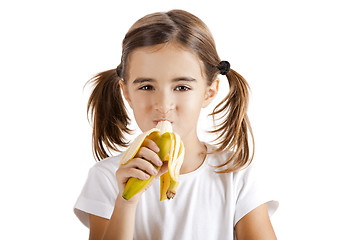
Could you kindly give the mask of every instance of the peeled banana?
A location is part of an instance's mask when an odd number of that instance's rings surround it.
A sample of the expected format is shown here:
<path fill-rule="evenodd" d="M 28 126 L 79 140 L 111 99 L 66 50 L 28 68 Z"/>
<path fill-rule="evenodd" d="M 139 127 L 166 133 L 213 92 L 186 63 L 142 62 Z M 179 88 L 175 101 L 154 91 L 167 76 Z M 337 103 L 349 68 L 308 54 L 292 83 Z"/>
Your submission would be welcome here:
<path fill-rule="evenodd" d="M 158 123 L 156 127 L 138 136 L 125 152 L 119 164 L 126 164 L 134 158 L 146 138 L 151 139 L 157 144 L 160 150 L 157 154 L 162 161 L 168 161 L 168 171 L 160 176 L 160 201 L 167 199 L 171 199 L 175 196 L 177 188 L 179 184 L 179 173 L 183 162 L 185 151 L 183 143 L 179 135 L 173 132 L 171 123 L 167 121 L 163 121 Z M 142 180 L 133 177 L 128 179 L 123 193 L 123 197 L 128 200 L 131 198 L 143 189 L 147 187 L 154 177 L 152 174 L 148 180 Z M 154 166 L 158 171 L 160 167 L 154 165 Z"/>

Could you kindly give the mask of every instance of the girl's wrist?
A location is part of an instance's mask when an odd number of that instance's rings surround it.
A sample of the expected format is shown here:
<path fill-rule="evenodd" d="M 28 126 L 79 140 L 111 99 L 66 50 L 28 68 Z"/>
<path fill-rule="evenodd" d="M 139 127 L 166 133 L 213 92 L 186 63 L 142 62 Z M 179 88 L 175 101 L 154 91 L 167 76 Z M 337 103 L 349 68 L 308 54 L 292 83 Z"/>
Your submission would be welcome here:
<path fill-rule="evenodd" d="M 103 239 L 133 239 L 136 213 L 137 201 L 133 200 L 134 201 L 128 201 L 122 197 L 122 194 L 119 194 L 116 200 L 114 209 L 111 217 L 109 221 L 104 234 Z"/>
<path fill-rule="evenodd" d="M 124 199 L 120 193 L 117 197 L 115 206 L 120 206 L 125 207 L 130 210 L 131 209 L 136 210 L 136 208 L 138 204 L 138 199 L 134 199 L 128 200 Z"/>

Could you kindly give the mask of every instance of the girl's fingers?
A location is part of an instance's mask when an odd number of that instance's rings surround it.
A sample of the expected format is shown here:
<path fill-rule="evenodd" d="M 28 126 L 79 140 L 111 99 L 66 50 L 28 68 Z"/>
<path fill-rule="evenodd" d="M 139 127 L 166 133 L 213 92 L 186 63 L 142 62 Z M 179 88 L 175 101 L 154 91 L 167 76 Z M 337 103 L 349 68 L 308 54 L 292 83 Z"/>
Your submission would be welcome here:
<path fill-rule="evenodd" d="M 144 159 L 138 158 L 133 158 L 129 163 L 125 165 L 127 167 L 125 168 L 131 169 L 133 168 L 138 169 L 147 173 L 151 175 L 157 175 L 158 173 L 158 171 L 153 164 L 152 164 L 148 161 Z"/>
<path fill-rule="evenodd" d="M 152 176 L 160 176 L 160 172 L 162 175 L 167 169 L 167 163 L 163 165 L 163 163 L 157 154 L 160 150 L 154 141 L 149 139 L 145 139 L 143 143 L 135 157 L 126 164 L 124 165 L 120 165 L 116 173 L 118 181 L 121 185 L 120 190 L 123 190 L 129 178 L 133 177 L 142 180 L 148 180 L 152 174 Z"/>
<path fill-rule="evenodd" d="M 142 158 L 147 160 L 151 162 L 157 166 L 161 166 L 162 165 L 162 161 L 161 160 L 157 154 L 157 153 L 153 151 L 153 150 L 146 147 L 141 147 L 136 156 L 134 157 L 141 158 Z"/>
<path fill-rule="evenodd" d="M 134 168 L 130 168 L 128 171 L 128 173 L 129 177 L 127 178 L 133 177 L 136 178 L 140 179 L 141 180 L 145 180 L 149 179 L 150 176 L 143 171 L 139 169 Z"/>
<path fill-rule="evenodd" d="M 164 163 L 159 170 L 157 176 L 155 177 L 158 177 L 167 172 L 168 170 L 168 162 L 167 161 L 165 162 Z"/>
<path fill-rule="evenodd" d="M 142 144 L 142 146 L 144 146 L 148 148 L 157 153 L 158 152 L 160 151 L 159 147 L 157 145 L 153 140 L 146 138 Z"/>
<path fill-rule="evenodd" d="M 121 165 L 116 172 L 116 177 L 119 184 L 119 190 L 122 189 L 122 192 L 124 188 L 128 179 L 132 177 L 137 178 L 141 180 L 148 180 L 150 177 L 151 176 L 144 171 L 136 167 L 136 165 L 130 166 L 126 165 Z"/>

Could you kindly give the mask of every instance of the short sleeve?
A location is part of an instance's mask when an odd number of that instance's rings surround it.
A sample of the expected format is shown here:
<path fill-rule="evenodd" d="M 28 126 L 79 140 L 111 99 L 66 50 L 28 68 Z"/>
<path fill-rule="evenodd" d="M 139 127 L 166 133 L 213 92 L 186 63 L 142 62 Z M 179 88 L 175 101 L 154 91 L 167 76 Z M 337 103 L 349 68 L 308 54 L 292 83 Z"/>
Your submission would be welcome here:
<path fill-rule="evenodd" d="M 237 173 L 237 174 L 234 178 L 236 189 L 236 202 L 234 220 L 234 228 L 238 221 L 248 213 L 257 207 L 267 202 L 267 205 L 269 216 L 272 216 L 273 214 L 278 208 L 279 202 L 271 197 L 272 195 L 265 187 L 262 181 L 256 174 L 256 165 L 252 164 L 245 169 Z"/>
<path fill-rule="evenodd" d="M 105 218 L 110 219 L 114 208 L 116 198 L 118 193 L 116 180 L 113 179 L 106 175 L 106 174 L 99 166 L 98 168 L 96 165 L 89 170 L 88 177 L 84 186 L 75 204 L 74 209 L 74 213 L 85 226 L 89 227 L 89 220 L 88 213 L 95 215 Z"/>

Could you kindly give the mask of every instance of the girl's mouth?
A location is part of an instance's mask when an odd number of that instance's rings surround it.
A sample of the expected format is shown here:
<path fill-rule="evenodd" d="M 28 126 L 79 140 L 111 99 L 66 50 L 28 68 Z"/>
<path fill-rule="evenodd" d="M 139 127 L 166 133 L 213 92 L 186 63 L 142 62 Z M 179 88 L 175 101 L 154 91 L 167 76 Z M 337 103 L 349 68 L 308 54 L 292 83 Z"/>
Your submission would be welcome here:
<path fill-rule="evenodd" d="M 153 121 L 156 126 L 159 122 L 163 121 L 167 121 L 171 123 L 172 125 L 173 123 L 174 122 L 166 119 L 158 119 Z"/>

